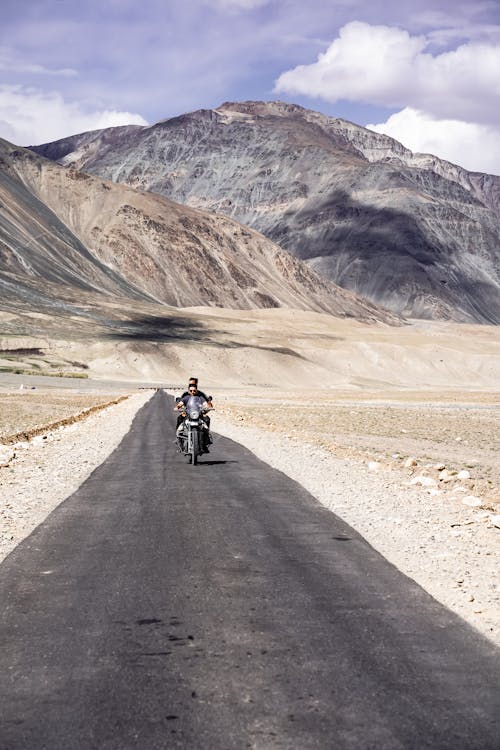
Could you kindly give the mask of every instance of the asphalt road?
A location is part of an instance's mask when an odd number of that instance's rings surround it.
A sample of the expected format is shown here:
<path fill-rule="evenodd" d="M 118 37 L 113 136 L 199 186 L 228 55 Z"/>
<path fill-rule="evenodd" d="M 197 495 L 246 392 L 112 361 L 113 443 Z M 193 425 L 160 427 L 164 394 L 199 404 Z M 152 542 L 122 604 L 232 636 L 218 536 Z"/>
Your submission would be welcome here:
<path fill-rule="evenodd" d="M 139 413 L 120 447 L 0 567 L 1 632 L 0 677 L 1 750 L 114 750 L 175 748 L 230 750 L 242 748 L 351 749 L 436 748 L 487 750 L 500 748 L 500 652 L 389 564 L 346 524 L 322 507 L 302 488 L 231 440 L 216 438 L 211 454 L 194 468 L 174 451 L 172 399 L 159 392 Z"/>

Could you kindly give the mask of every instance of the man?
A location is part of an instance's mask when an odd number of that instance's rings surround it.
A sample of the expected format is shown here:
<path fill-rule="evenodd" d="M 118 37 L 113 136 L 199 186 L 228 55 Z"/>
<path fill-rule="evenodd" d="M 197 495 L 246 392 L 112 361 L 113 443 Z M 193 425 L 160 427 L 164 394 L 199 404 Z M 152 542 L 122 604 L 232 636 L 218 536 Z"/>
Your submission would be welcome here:
<path fill-rule="evenodd" d="M 190 398 L 194 397 L 198 399 L 199 403 L 205 407 L 212 407 L 211 397 L 207 397 L 203 392 L 197 389 L 198 378 L 190 378 L 187 391 L 184 392 L 180 398 L 176 398 L 176 408 L 181 412 L 177 418 L 176 431 L 176 436 L 179 449 L 182 452 L 182 441 L 180 437 L 182 433 L 184 420 L 186 415 L 185 410 Z M 210 419 L 207 414 L 202 414 L 202 420 L 206 425 L 206 429 L 203 429 L 201 434 L 202 438 L 202 448 L 204 453 L 209 453 L 208 445 L 212 442 L 209 431 L 210 425 Z"/>
<path fill-rule="evenodd" d="M 189 387 L 194 386 L 198 389 L 198 378 L 194 377 L 191 377 L 188 382 L 188 390 L 187 390 L 182 394 L 181 398 L 183 398 L 188 395 Z M 198 390 L 198 395 L 203 398 L 207 401 L 208 405 L 212 407 L 211 399 L 205 395 L 202 391 Z"/>
<path fill-rule="evenodd" d="M 188 389 L 184 392 L 180 398 L 176 398 L 177 403 L 182 399 L 189 395 L 189 388 L 193 386 L 198 389 L 198 378 L 194 377 L 190 377 L 188 383 Z M 198 393 L 197 394 L 207 402 L 208 406 L 212 407 L 213 406 L 211 397 L 207 397 L 203 392 L 198 390 Z M 176 430 L 180 424 L 183 420 L 182 413 L 177 419 Z M 210 419 L 207 415 L 205 418 L 209 427 L 210 427 Z"/>

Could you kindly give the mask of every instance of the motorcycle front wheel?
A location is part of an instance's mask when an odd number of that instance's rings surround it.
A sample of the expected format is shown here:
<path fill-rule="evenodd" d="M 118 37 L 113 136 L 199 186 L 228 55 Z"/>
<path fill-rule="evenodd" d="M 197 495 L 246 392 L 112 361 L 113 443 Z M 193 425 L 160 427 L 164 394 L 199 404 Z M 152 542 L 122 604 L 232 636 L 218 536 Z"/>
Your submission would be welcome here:
<path fill-rule="evenodd" d="M 191 446 L 191 450 L 190 455 L 191 455 L 191 459 L 190 463 L 196 466 L 199 453 L 199 434 L 197 431 L 193 431 L 192 436 Z"/>

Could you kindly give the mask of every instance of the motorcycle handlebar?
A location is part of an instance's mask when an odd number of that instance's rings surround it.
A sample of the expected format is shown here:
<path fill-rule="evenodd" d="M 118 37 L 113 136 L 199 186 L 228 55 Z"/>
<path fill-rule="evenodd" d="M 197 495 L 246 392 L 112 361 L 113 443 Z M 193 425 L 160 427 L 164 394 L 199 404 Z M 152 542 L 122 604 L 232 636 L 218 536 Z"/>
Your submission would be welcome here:
<path fill-rule="evenodd" d="M 173 412 L 178 414 L 181 413 L 187 409 L 183 408 L 185 409 L 174 408 L 173 411 Z M 215 409 L 213 408 L 215 407 L 204 407 L 206 408 L 202 408 L 202 411 L 206 413 L 207 412 Z"/>

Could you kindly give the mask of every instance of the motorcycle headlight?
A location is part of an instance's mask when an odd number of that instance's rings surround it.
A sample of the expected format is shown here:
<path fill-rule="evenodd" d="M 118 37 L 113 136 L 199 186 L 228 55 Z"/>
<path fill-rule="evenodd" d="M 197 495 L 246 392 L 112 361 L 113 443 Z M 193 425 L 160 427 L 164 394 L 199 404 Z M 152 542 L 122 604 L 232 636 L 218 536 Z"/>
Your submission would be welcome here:
<path fill-rule="evenodd" d="M 199 417 L 199 411 L 195 410 L 191 410 L 189 413 L 190 418 L 194 420 L 197 420 Z"/>

